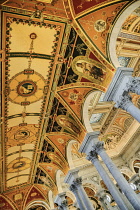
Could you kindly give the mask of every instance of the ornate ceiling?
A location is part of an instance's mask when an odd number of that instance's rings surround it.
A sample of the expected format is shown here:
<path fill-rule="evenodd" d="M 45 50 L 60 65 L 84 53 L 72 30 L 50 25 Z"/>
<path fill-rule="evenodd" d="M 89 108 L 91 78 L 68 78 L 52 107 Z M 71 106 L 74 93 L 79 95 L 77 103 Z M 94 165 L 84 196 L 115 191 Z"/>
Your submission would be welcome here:
<path fill-rule="evenodd" d="M 0 167 L 1 171 L 0 186 L 1 193 L 0 198 L 0 209 L 24 209 L 33 200 L 44 200 L 48 202 L 48 194 L 51 189 L 55 196 L 58 192 L 56 180 L 56 175 L 59 170 L 66 175 L 70 167 L 68 159 L 68 143 L 74 140 L 71 150 L 74 155 L 75 159 L 82 157 L 78 152 L 78 146 L 82 141 L 86 133 L 92 130 L 101 130 L 100 139 L 104 140 L 106 148 L 112 154 L 118 154 L 117 148 L 121 141 L 121 147 L 125 147 L 126 141 L 122 144 L 122 138 L 131 126 L 135 126 L 136 130 L 139 126 L 129 114 L 113 107 L 113 102 L 104 102 L 103 97 L 114 75 L 116 68 L 111 61 L 109 49 L 110 34 L 115 24 L 122 12 L 137 1 L 103 0 L 81 0 L 77 1 L 67 0 L 46 0 L 42 1 L 34 0 L 3 0 L 1 3 L 1 36 L 2 40 L 1 45 L 1 82 L 2 80 L 1 97 L 1 140 Z M 115 41 L 118 58 L 123 57 L 125 61 L 125 66 L 130 66 L 134 67 L 134 74 L 139 75 L 139 55 L 136 54 L 139 49 L 138 44 L 140 42 L 139 29 L 139 9 L 129 16 L 123 24 L 120 33 L 118 30 L 118 37 Z M 140 98 L 133 94 L 133 102 L 140 107 Z M 137 57 L 135 64 L 131 65 L 132 61 L 132 57 Z M 127 40 L 123 41 L 123 34 L 127 34 Z M 132 49 L 132 44 L 136 47 Z"/>

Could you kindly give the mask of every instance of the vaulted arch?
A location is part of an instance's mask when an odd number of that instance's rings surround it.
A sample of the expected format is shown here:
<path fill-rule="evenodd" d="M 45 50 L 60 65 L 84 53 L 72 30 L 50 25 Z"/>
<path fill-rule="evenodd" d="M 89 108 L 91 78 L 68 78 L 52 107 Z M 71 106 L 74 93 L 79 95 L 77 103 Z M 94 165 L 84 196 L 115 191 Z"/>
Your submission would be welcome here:
<path fill-rule="evenodd" d="M 109 44 L 108 49 L 109 47 L 109 53 L 110 59 L 113 64 L 116 67 L 114 68 L 120 67 L 120 62 L 119 64 L 118 58 L 116 52 L 116 41 L 119 33 L 122 26 L 122 25 L 126 19 L 135 9 L 139 7 L 139 1 L 137 1 L 131 4 L 130 2 L 130 5 L 119 14 L 119 18 L 117 17 L 116 23 L 115 23 L 111 32 L 109 40 Z"/>

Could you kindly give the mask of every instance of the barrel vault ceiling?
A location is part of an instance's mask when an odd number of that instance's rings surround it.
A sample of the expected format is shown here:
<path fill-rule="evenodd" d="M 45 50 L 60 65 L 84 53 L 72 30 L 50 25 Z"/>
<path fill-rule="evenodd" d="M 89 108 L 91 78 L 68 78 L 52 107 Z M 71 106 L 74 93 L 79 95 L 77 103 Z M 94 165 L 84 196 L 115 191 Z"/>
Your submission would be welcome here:
<path fill-rule="evenodd" d="M 121 110 L 114 108 L 112 102 L 104 102 L 102 99 L 111 81 L 116 70 L 110 60 L 108 49 L 108 42 L 112 28 L 122 12 L 135 1 L 107 0 L 80 0 L 76 1 L 72 0 L 4 0 L 0 1 L 1 13 L 1 48 L 0 52 L 1 70 L 1 112 L 0 177 L 0 209 L 25 209 L 25 207 L 30 201 L 38 199 L 48 201 L 48 193 L 51 189 L 55 196 L 58 191 L 56 183 L 56 173 L 59 170 L 67 174 L 69 167 L 67 156 L 67 146 L 71 140 L 75 140 L 71 151 L 76 154 L 80 158 L 78 151 L 78 146 L 82 141 L 87 131 L 84 118 L 87 118 L 93 130 L 101 130 L 100 139 L 105 141 L 105 146 L 110 154 L 118 154 L 119 148 L 123 149 L 127 145 L 127 141 L 120 141 L 129 127 L 135 125 L 134 119 L 127 113 Z M 131 14 L 123 25 L 116 42 L 116 50 L 118 58 L 125 66 L 129 66 L 136 56 L 139 50 L 138 44 L 140 43 L 139 28 L 140 15 L 138 10 Z M 82 63 L 86 63 L 99 70 L 98 74 L 90 73 L 87 71 L 83 72 Z M 88 112 L 87 117 L 83 113 L 83 106 L 86 99 L 90 94 L 94 94 L 87 107 Z M 139 56 L 135 61 L 134 75 L 139 76 Z M 134 40 L 128 38 L 127 43 L 123 41 L 124 34 L 133 34 Z M 133 102 L 140 108 L 139 96 L 133 95 Z"/>

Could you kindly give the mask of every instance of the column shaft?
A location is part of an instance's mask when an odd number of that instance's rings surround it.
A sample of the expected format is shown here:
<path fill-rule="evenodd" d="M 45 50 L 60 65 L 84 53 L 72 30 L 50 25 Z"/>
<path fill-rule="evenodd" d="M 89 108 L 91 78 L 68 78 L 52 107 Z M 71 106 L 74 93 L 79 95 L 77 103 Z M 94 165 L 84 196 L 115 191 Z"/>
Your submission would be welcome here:
<path fill-rule="evenodd" d="M 78 205 L 80 208 L 80 210 L 86 210 L 86 206 L 84 204 L 83 200 L 81 198 L 77 188 L 73 183 L 70 187 L 70 189 L 74 194 L 76 198 Z"/>
<path fill-rule="evenodd" d="M 96 168 L 102 179 L 106 185 L 111 194 L 119 207 L 122 210 L 128 210 L 128 209 L 125 204 L 119 193 L 116 188 L 116 187 L 113 183 L 105 170 L 99 161 L 98 158 L 97 159 L 95 155 L 92 159 L 92 155 L 91 154 L 90 158 L 92 162 Z"/>
<path fill-rule="evenodd" d="M 106 165 L 110 172 L 113 176 L 117 182 L 120 188 L 126 196 L 134 208 L 136 210 L 140 210 L 140 201 L 138 197 L 132 189 L 124 177 L 115 165 L 107 154 L 104 150 L 105 149 L 100 149 L 96 151 L 99 153 L 97 154 L 99 154 Z"/>
<path fill-rule="evenodd" d="M 78 187 L 77 185 L 78 191 L 85 205 L 87 210 L 94 210 L 94 208 L 91 203 L 82 185 L 78 185 Z"/>
<path fill-rule="evenodd" d="M 86 210 L 86 206 L 85 206 L 83 201 L 80 196 L 79 192 L 77 192 L 77 195 L 75 194 L 76 199 L 80 208 L 80 209 L 81 210 L 81 209 Z"/>
<path fill-rule="evenodd" d="M 130 113 L 139 123 L 140 121 L 140 109 L 139 109 L 132 103 L 131 105 L 127 107 L 126 111 Z"/>

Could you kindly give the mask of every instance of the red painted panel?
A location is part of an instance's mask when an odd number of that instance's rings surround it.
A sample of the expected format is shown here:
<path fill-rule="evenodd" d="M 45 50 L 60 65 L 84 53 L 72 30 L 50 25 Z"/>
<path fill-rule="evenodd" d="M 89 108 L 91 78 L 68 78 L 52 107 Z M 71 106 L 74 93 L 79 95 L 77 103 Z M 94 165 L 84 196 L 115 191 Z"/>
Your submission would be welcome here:
<path fill-rule="evenodd" d="M 27 199 L 26 204 L 32 201 L 33 200 L 45 200 L 45 199 L 41 193 L 35 188 L 33 187 L 29 194 Z"/>
<path fill-rule="evenodd" d="M 0 197 L 0 210 L 13 210 L 14 208 L 6 201 L 7 200 L 2 197 Z"/>
<path fill-rule="evenodd" d="M 97 5 L 101 3 L 107 1 L 105 0 L 73 0 L 73 4 L 75 12 L 75 14 L 77 14 L 89 8 Z"/>

